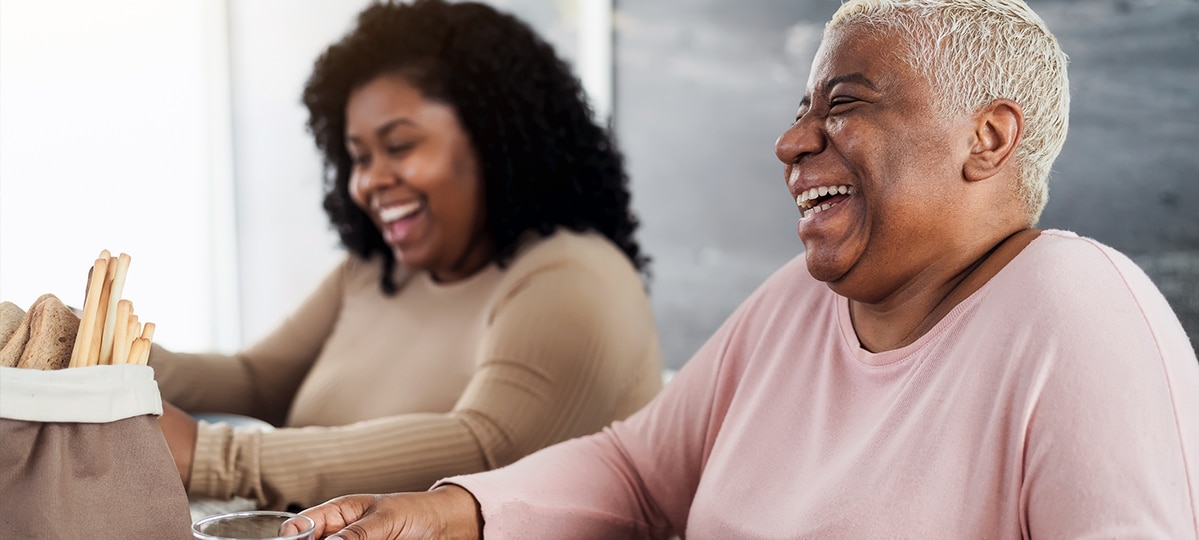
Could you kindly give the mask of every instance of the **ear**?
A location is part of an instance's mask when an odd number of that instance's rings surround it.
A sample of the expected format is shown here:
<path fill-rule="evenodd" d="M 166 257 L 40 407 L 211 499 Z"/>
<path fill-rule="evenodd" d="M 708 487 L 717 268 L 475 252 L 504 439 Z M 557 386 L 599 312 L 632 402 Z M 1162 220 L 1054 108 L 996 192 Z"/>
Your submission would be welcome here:
<path fill-rule="evenodd" d="M 969 156 L 963 166 L 963 176 L 970 181 L 978 181 L 987 179 L 999 173 L 1011 157 L 1022 135 L 1024 117 L 1020 105 L 1008 99 L 997 99 L 976 112 L 974 116 L 974 143 Z"/>

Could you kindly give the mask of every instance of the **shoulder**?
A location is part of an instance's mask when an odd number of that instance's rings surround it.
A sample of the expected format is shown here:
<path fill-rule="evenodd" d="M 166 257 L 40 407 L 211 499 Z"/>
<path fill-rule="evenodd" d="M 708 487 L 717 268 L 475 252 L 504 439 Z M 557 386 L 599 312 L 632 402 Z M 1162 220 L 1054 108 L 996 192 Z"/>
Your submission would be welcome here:
<path fill-rule="evenodd" d="M 332 268 L 326 278 L 326 283 L 336 285 L 345 295 L 352 295 L 381 296 L 381 278 L 383 274 L 384 265 L 381 257 L 362 258 L 352 254 L 348 254 Z M 398 285 L 403 286 L 407 279 L 409 270 L 401 265 L 397 265 L 395 273 L 395 280 Z"/>
<path fill-rule="evenodd" d="M 593 231 L 581 232 L 560 228 L 548 236 L 544 237 L 533 233 L 523 242 L 510 263 L 508 272 L 513 273 L 529 272 L 548 267 L 567 265 L 601 266 L 605 269 L 636 271 L 632 264 L 621 250 L 607 238 Z"/>
<path fill-rule="evenodd" d="M 1106 307 L 1109 315 L 1112 308 L 1118 308 L 1118 315 L 1137 318 L 1162 312 L 1173 314 L 1163 296 L 1147 275 L 1126 255 L 1095 240 L 1064 231 L 1046 230 L 1027 247 L 1005 270 L 1005 287 L 1024 289 L 1023 296 L 1038 300 L 1042 307 L 1053 311 L 1062 310 L 1078 313 L 1082 308 Z"/>
<path fill-rule="evenodd" d="M 561 303 L 593 298 L 597 301 L 615 303 L 621 298 L 638 299 L 646 297 L 645 286 L 633 265 L 618 247 L 601 234 L 590 232 L 576 232 L 560 228 L 548 236 L 531 235 L 526 238 L 514 257 L 503 270 L 498 286 L 499 300 L 503 301 L 523 291 L 534 289 L 543 300 Z"/>
<path fill-rule="evenodd" d="M 814 278 L 808 271 L 805 254 L 801 253 L 788 261 L 776 270 L 749 296 L 738 310 L 741 316 L 761 315 L 785 325 L 797 318 L 809 318 L 813 316 L 824 316 L 832 314 L 833 302 L 838 296 L 826 284 Z"/>
<path fill-rule="evenodd" d="M 1096 240 L 1068 231 L 1050 229 L 1043 231 L 1018 257 L 1022 259 L 1028 259 L 1027 263 L 1042 266 L 1050 265 L 1093 274 L 1105 274 L 1113 277 L 1123 274 L 1135 273 L 1134 280 L 1145 276 L 1130 259 L 1119 251 Z"/>
<path fill-rule="evenodd" d="M 507 290 L 524 287 L 531 282 L 557 282 L 572 289 L 625 289 L 643 291 L 645 287 L 636 269 L 620 249 L 603 235 L 593 232 L 576 232 L 560 228 L 547 237 L 529 235 L 503 271 L 500 288 Z"/>
<path fill-rule="evenodd" d="M 330 275 L 335 276 L 344 281 L 349 280 L 357 281 L 374 279 L 377 284 L 378 279 L 381 275 L 383 266 L 381 258 L 375 257 L 365 259 L 352 254 L 347 254 L 344 258 L 337 263 L 331 270 Z"/>
<path fill-rule="evenodd" d="M 759 344 L 774 344 L 772 346 L 788 346 L 802 335 L 831 334 L 836 327 L 837 301 L 840 297 L 830 289 L 826 283 L 816 280 L 808 271 L 805 254 L 801 253 L 782 265 L 765 279 L 736 309 L 725 321 L 717 332 L 718 339 L 724 343 L 723 347 L 755 347 Z"/>
<path fill-rule="evenodd" d="M 1049 230 L 1042 233 L 996 277 L 983 305 L 999 309 L 990 311 L 990 322 L 996 329 L 1005 328 L 1013 335 L 1027 337 L 1029 345 L 1040 349 L 1055 348 L 1065 352 L 1060 358 L 1075 358 L 1095 369 L 1103 357 L 1124 365 L 1134 358 L 1156 358 L 1166 362 L 1194 362 L 1194 353 L 1177 317 L 1164 297 L 1146 274 L 1124 254 L 1095 240 L 1064 231 Z"/>
<path fill-rule="evenodd" d="M 505 327 L 539 325 L 549 322 L 560 328 L 589 328 L 595 333 L 600 328 L 619 329 L 625 339 L 634 334 L 653 335 L 654 329 L 653 311 L 645 285 L 631 263 L 617 247 L 600 234 L 559 230 L 549 237 L 529 239 L 503 272 L 491 293 L 487 313 L 489 324 L 505 321 Z"/>

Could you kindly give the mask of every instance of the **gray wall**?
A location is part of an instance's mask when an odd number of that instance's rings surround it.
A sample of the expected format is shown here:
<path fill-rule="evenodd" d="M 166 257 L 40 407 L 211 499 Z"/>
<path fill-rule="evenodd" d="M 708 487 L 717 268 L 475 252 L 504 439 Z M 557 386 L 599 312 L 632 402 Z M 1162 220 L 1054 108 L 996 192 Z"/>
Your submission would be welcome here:
<path fill-rule="evenodd" d="M 803 249 L 795 233 L 797 213 L 785 189 L 780 165 L 773 156 L 773 142 L 794 116 L 822 25 L 840 2 L 805 0 L 637 0 L 618 3 L 615 128 L 629 161 L 636 205 L 644 223 L 641 239 L 655 260 L 652 294 L 668 366 L 679 368 L 740 302 L 775 269 Z M 1159 285 L 1196 343 L 1199 339 L 1199 126 L 1199 0 L 1044 0 L 1031 2 L 1055 32 L 1072 61 L 1070 70 L 1073 99 L 1071 132 L 1052 178 L 1050 201 L 1039 226 L 1067 229 L 1098 239 L 1132 256 Z"/>

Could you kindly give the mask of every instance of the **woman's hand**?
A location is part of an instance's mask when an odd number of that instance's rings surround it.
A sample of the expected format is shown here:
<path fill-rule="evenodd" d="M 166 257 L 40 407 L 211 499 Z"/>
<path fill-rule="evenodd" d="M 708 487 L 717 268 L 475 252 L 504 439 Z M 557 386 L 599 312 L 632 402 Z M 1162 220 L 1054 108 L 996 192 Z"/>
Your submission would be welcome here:
<path fill-rule="evenodd" d="M 428 492 L 418 493 L 399 493 L 384 495 L 352 495 L 336 498 L 301 513 L 316 522 L 315 537 L 343 540 L 482 540 L 482 521 L 478 504 L 470 492 L 458 486 L 447 485 Z M 297 534 L 302 529 L 288 522 L 282 530 L 282 534 Z"/>
<path fill-rule="evenodd" d="M 185 488 L 189 485 L 192 463 L 196 445 L 198 424 L 196 420 L 180 409 L 163 400 L 163 414 L 159 419 L 159 424 L 179 472 Z"/>

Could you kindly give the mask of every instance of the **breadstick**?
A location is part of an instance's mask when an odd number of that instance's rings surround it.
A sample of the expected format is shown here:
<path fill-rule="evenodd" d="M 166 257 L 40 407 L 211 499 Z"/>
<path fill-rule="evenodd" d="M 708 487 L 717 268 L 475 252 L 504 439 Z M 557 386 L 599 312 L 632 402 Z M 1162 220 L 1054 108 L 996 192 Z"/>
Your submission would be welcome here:
<path fill-rule="evenodd" d="M 133 343 L 140 335 L 142 326 L 139 321 L 139 317 L 135 314 L 131 314 L 128 327 L 127 340 L 131 348 Z M 133 355 L 131 350 L 126 359 L 126 363 L 136 363 L 137 357 Z"/>
<path fill-rule="evenodd" d="M 128 359 L 131 343 L 131 339 L 129 335 L 129 320 L 132 313 L 132 303 L 128 300 L 119 300 L 117 306 L 114 322 L 113 349 L 112 364 L 121 364 L 128 363 Z"/>
<path fill-rule="evenodd" d="M 145 340 L 146 346 L 143 354 L 138 361 L 142 365 L 148 365 L 148 358 L 151 351 L 152 340 L 156 326 L 154 322 L 146 322 L 143 326 L 142 333 L 140 339 Z"/>
<path fill-rule="evenodd" d="M 148 365 L 148 361 L 152 348 L 152 341 L 149 340 L 145 340 L 145 346 L 138 364 L 145 366 Z"/>
<path fill-rule="evenodd" d="M 79 359 L 82 356 L 81 351 L 83 348 L 81 339 L 84 327 L 81 325 L 77 330 L 75 339 L 68 367 L 77 367 Z M 84 304 L 86 307 L 86 296 L 91 287 L 92 278 L 94 274 L 94 267 L 88 270 L 87 286 L 85 288 L 84 295 L 85 299 Z M 78 312 L 82 324 L 82 319 L 85 310 L 81 309 Z"/>
<path fill-rule="evenodd" d="M 70 367 L 82 367 L 88 365 L 88 357 L 93 333 L 95 329 L 99 301 L 107 269 L 109 257 L 106 249 L 95 262 L 91 272 L 87 293 L 84 304 L 84 310 L 77 336 L 77 355 L 73 355 Z"/>
<path fill-rule="evenodd" d="M 114 280 L 117 261 L 116 257 L 109 257 L 105 270 L 104 279 L 96 312 L 95 327 L 88 354 L 88 367 L 100 364 L 105 321 L 107 316 L 107 310 L 112 284 Z"/>
<path fill-rule="evenodd" d="M 148 355 L 149 345 L 149 341 L 139 337 L 133 340 L 129 356 L 131 364 L 142 364 L 141 357 Z"/>
<path fill-rule="evenodd" d="M 105 319 L 101 341 L 99 364 L 113 364 L 114 337 L 116 326 L 117 307 L 120 301 L 129 265 L 131 259 L 129 255 L 121 253 L 114 267 L 109 273 L 113 275 L 113 279 L 109 288 L 107 302 L 102 304 L 105 315 Z"/>

